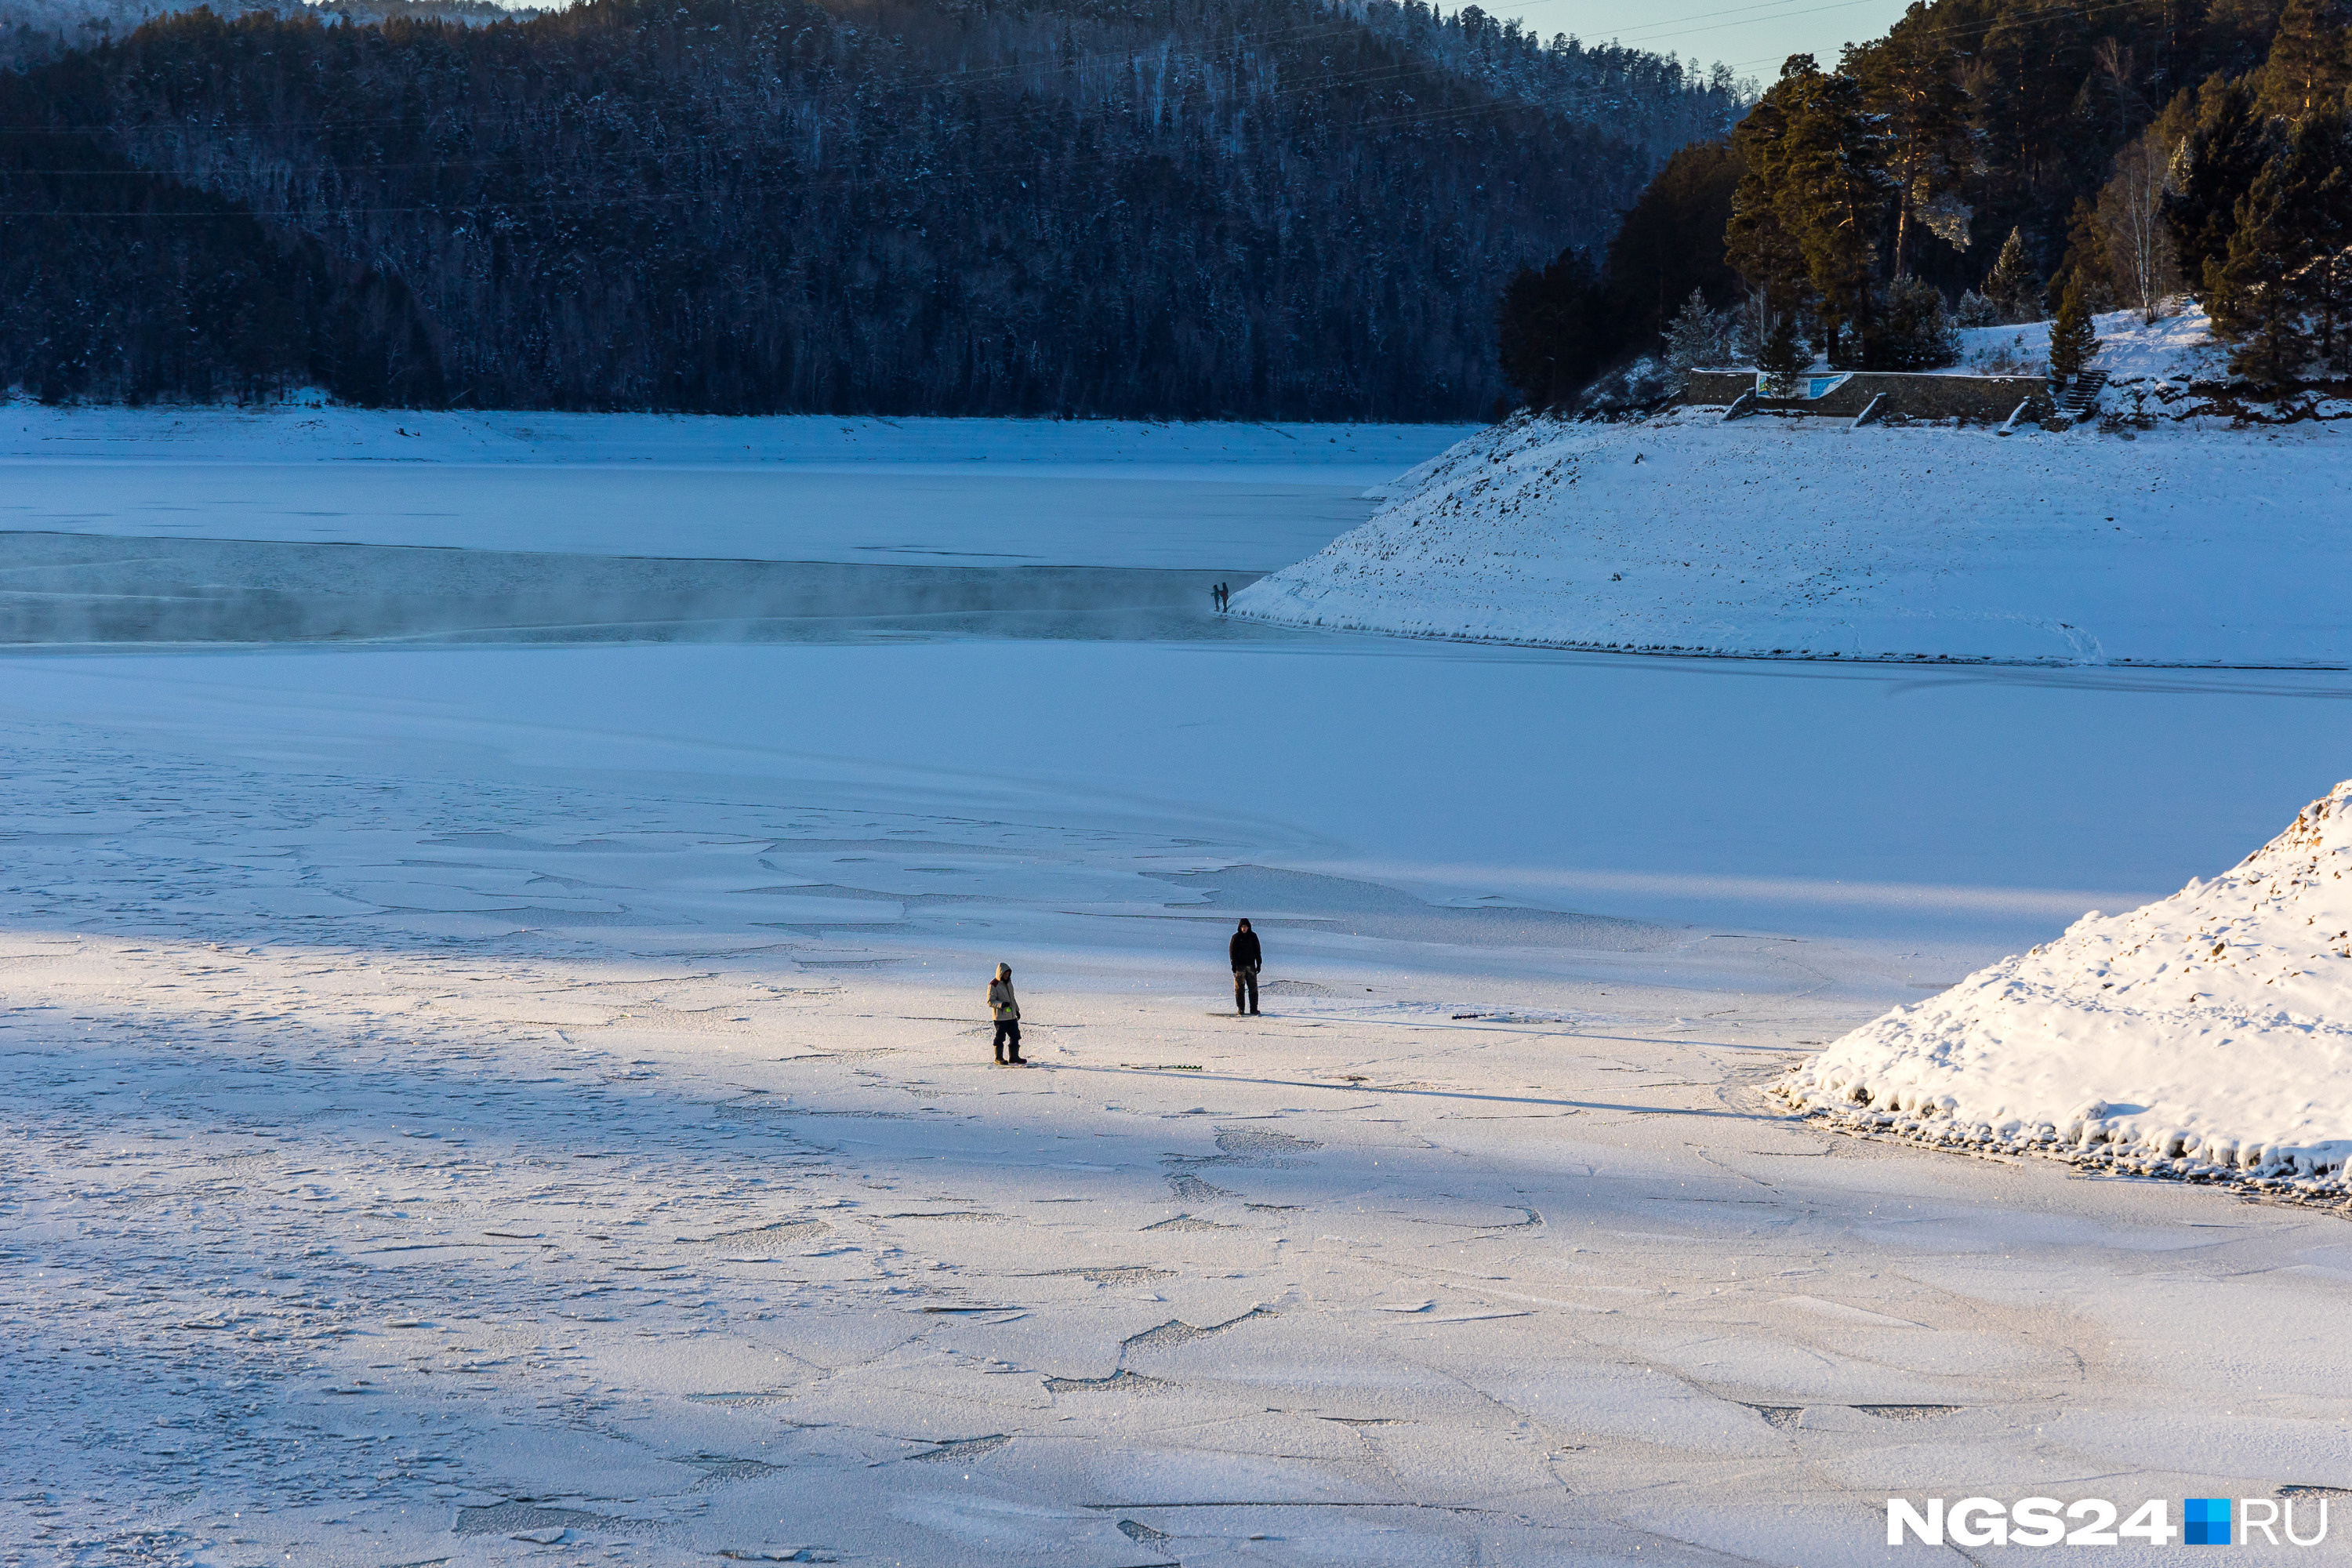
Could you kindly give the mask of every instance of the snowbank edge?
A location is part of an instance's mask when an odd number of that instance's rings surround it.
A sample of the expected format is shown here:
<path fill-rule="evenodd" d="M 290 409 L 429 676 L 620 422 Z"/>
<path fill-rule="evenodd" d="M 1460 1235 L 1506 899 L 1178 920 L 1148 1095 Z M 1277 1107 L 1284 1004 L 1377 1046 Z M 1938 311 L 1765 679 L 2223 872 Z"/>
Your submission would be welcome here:
<path fill-rule="evenodd" d="M 2352 1049 L 2344 1020 L 2352 992 L 2352 779 L 2303 808 L 2286 829 L 2216 879 L 2193 879 L 2179 893 L 2116 916 L 2088 912 L 2051 942 L 2001 960 L 1928 999 L 1896 1008 L 1849 1033 L 1766 1087 L 1769 1096 L 1843 1132 L 1899 1139 L 1967 1153 L 2044 1156 L 2102 1173 L 2178 1180 L 2352 1210 Z"/>

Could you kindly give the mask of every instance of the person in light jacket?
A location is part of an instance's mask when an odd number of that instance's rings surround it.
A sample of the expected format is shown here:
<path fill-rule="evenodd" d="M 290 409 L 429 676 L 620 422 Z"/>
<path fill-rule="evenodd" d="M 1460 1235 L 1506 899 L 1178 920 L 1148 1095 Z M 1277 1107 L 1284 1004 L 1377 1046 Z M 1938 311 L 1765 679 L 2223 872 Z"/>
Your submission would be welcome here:
<path fill-rule="evenodd" d="M 1012 973 L 1008 965 L 1000 963 L 987 993 L 987 999 L 993 1021 L 995 1058 L 998 1065 L 1026 1065 L 1020 1052 L 1020 1011 L 1012 982 Z"/>
<path fill-rule="evenodd" d="M 1259 941 L 1247 919 L 1242 919 L 1229 944 L 1229 954 L 1234 976 L 1236 1016 L 1258 1016 L 1258 976 L 1262 964 L 1262 952 Z"/>

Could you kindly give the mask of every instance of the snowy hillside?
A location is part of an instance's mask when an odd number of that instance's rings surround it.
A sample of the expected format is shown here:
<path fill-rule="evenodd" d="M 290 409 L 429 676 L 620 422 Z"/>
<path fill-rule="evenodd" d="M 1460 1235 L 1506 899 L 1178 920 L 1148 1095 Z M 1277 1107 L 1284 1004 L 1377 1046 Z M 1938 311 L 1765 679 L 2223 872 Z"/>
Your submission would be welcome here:
<path fill-rule="evenodd" d="M 2055 942 L 1984 970 L 1931 1000 L 1895 1011 L 1840 1040 L 1790 1077 L 1780 1091 L 1798 1105 L 1853 1122 L 1958 1144 L 2042 1149 L 2150 1174 L 2270 1181 L 2309 1191 L 2341 1191 L 2352 1149 L 2352 780 L 2305 810 L 2284 832 L 2229 872 L 2124 916 L 2087 915 Z"/>
<path fill-rule="evenodd" d="M 2341 497 L 2352 491 L 2352 434 L 2326 422 L 2237 431 L 2205 421 L 2160 423 L 2128 438 L 2084 425 L 2062 434 L 1919 426 L 1848 429 L 1844 421 L 1754 418 L 1726 425 L 1714 411 L 1692 408 L 1627 425 L 1521 420 L 1481 433 L 1390 487 L 1391 500 L 1362 527 L 1235 596 L 1236 612 L 1273 622 L 1525 644 L 1747 656 L 2052 663 L 2340 667 L 2352 660 L 2352 546 L 2341 526 Z"/>
<path fill-rule="evenodd" d="M 0 0 L 0 62 L 22 66 L 50 58 L 65 47 L 86 47 L 108 37 L 126 35 L 155 17 L 194 10 L 200 4 L 224 18 L 258 13 L 289 17 L 310 12 L 355 23 L 379 22 L 396 17 L 479 25 L 508 16 L 527 16 L 547 7 L 503 4 L 497 0 Z"/>
<path fill-rule="evenodd" d="M 2210 321 L 2202 308 L 2185 300 L 2179 313 L 2149 323 L 2132 310 L 2098 314 L 2093 322 L 2099 347 L 2088 368 L 2106 374 L 2116 391 L 2106 399 L 2110 406 L 2133 405 L 2125 389 L 2143 390 L 2154 395 L 2228 380 L 2225 351 L 2212 337 Z M 2047 374 L 2051 324 L 2050 321 L 1964 330 L 1959 333 L 1961 359 L 1950 374 Z"/>

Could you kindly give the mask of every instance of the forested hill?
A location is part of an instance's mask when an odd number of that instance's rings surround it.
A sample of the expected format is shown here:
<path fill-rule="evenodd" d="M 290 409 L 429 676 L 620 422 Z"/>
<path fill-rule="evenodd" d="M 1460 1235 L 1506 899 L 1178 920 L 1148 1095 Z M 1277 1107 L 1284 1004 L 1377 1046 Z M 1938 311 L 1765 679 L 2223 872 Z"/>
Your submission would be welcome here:
<path fill-rule="evenodd" d="M 197 8 L 190 0 L 0 0 L 0 68 L 20 69 L 126 35 L 154 17 Z M 546 7 L 499 5 L 494 0 L 205 0 L 205 8 L 226 17 L 257 12 L 277 16 L 314 15 L 324 20 L 379 22 L 392 18 L 440 20 L 482 25 L 535 15 Z"/>
<path fill-rule="evenodd" d="M 1682 368 L 1738 361 L 1791 374 L 1818 354 L 1837 369 L 1902 370 L 1952 363 L 1961 353 L 1955 327 L 2056 319 L 2049 369 L 2063 379 L 2095 353 L 2091 317 L 2127 304 L 2151 323 L 2193 294 L 2231 350 L 2231 374 L 2273 394 L 2352 373 L 2352 0 L 1916 0 L 1883 38 L 1848 47 L 1833 64 L 1793 55 L 1726 142 L 1679 152 L 1643 193 L 1603 256 L 1570 252 L 1513 276 L 1501 298 L 1500 351 L 1512 382 L 1530 405 L 1603 409 L 1638 406 L 1669 395 Z"/>
<path fill-rule="evenodd" d="M 1285 0 L 1094 0 L 1066 6 L 969 0 L 597 0 L 515 24 L 322 23 L 315 16 L 176 15 L 0 83 L 0 379 L 47 396 L 215 395 L 318 376 L 350 396 L 479 406 L 1171 416 L 1436 418 L 1484 415 L 1497 395 L 1490 304 L 1499 280 L 1522 261 L 1601 240 L 1672 148 L 1724 131 L 1738 110 L 1733 88 L 1635 52 L 1541 42 L 1468 10 L 1441 20 L 1420 5 Z"/>

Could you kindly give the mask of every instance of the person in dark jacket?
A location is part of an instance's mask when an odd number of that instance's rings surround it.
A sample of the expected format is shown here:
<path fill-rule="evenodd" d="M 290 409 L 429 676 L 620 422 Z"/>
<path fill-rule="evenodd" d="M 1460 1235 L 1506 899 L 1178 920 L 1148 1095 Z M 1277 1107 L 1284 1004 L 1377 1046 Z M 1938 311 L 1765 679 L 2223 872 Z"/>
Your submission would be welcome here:
<path fill-rule="evenodd" d="M 1229 944 L 1229 955 L 1234 974 L 1236 1016 L 1258 1016 L 1258 977 L 1263 960 L 1260 943 L 1247 919 L 1242 919 Z"/>
<path fill-rule="evenodd" d="M 1000 963 L 988 989 L 987 999 L 994 1026 L 994 1047 L 997 1065 L 1027 1065 L 1020 1053 L 1020 1011 L 1013 990 L 1009 965 Z M 1009 1058 L 1005 1051 L 1009 1041 L 1011 1050 Z"/>

